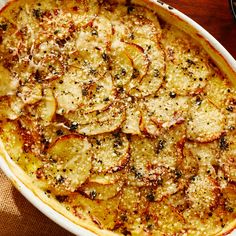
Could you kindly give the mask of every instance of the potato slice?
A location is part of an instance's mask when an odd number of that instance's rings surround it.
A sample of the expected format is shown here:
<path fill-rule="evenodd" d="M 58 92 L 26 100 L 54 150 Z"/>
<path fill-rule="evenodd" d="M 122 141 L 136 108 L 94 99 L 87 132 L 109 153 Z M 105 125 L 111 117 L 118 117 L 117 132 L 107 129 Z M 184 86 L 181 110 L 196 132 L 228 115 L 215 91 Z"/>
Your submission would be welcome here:
<path fill-rule="evenodd" d="M 140 127 L 141 118 L 141 114 L 139 106 L 139 105 L 136 101 L 135 103 L 127 102 L 126 109 L 126 118 L 123 124 L 122 125 L 122 131 L 123 133 L 132 134 L 141 134 Z"/>
<path fill-rule="evenodd" d="M 170 90 L 178 94 L 187 95 L 197 93 L 199 89 L 203 89 L 206 85 L 207 81 L 213 72 L 209 65 L 207 56 L 204 51 L 199 48 L 199 47 L 192 43 L 192 39 L 188 38 L 186 34 L 178 30 L 172 26 L 171 27 L 167 26 L 168 27 L 164 30 L 162 43 L 167 57 L 166 64 L 166 87 Z"/>
<path fill-rule="evenodd" d="M 212 211 L 213 208 L 216 207 L 217 201 L 218 187 L 210 177 L 203 173 L 198 174 L 200 175 L 195 176 L 191 183 L 190 184 L 186 192 L 187 198 L 190 202 L 191 206 L 190 208 L 191 208 L 202 217 L 207 213 Z"/>
<path fill-rule="evenodd" d="M 94 155 L 92 162 L 93 167 L 92 168 L 92 172 L 104 172 L 102 173 L 111 172 L 115 172 L 120 170 L 124 168 L 128 161 L 129 157 L 129 142 L 125 134 L 119 133 L 111 133 L 109 134 L 101 134 L 91 138 L 90 141 L 92 143 L 92 147 Z"/>
<path fill-rule="evenodd" d="M 77 194 L 74 198 L 73 202 L 69 205 L 71 206 L 72 204 L 72 210 L 73 214 L 82 219 L 89 217 L 93 223 L 95 223 L 99 228 L 106 229 L 112 229 L 114 228 L 117 217 L 117 207 L 120 201 L 119 196 L 109 199 L 109 201 L 96 200 L 92 200 L 79 194 Z"/>
<path fill-rule="evenodd" d="M 41 101 L 38 105 L 36 109 L 38 110 L 36 112 L 39 118 L 40 118 L 47 123 L 51 121 L 53 118 L 56 112 L 56 101 L 53 95 L 53 93 L 51 89 L 49 88 L 45 88 L 43 91 L 43 97 Z"/>
<path fill-rule="evenodd" d="M 22 111 L 23 108 L 25 104 L 24 103 L 19 97 L 15 96 L 10 96 L 8 97 L 4 97 L 0 98 L 0 119 L 2 120 L 7 119 L 14 120 L 18 118 L 21 115 Z"/>
<path fill-rule="evenodd" d="M 62 78 L 63 79 L 55 81 L 55 87 L 54 94 L 57 100 L 58 106 L 57 113 L 61 114 L 71 112 L 69 111 L 74 111 L 79 107 L 88 113 L 98 110 L 102 110 L 109 106 L 115 97 L 115 89 L 114 91 L 111 75 L 108 73 L 101 78 L 101 77 L 91 79 L 84 74 L 80 71 L 73 69 Z"/>
<path fill-rule="evenodd" d="M 120 171 L 112 173 L 92 173 L 89 179 L 89 182 L 94 183 L 106 185 L 113 184 L 115 183 L 124 177 L 124 173 L 125 174 L 123 170 Z"/>
<path fill-rule="evenodd" d="M 226 81 L 223 76 L 219 73 L 215 72 L 209 79 L 209 83 L 206 84 L 208 85 L 204 88 L 204 92 L 207 94 L 207 99 L 217 107 L 219 108 L 223 106 L 227 96 L 230 93 L 226 90 L 228 90 L 228 86 Z"/>
<path fill-rule="evenodd" d="M 165 64 L 164 53 L 160 46 L 155 41 L 147 40 L 149 39 L 144 39 L 138 38 L 140 39 L 134 41 L 143 48 L 144 48 L 145 52 L 145 53 L 148 57 L 150 64 L 146 75 L 143 77 L 141 82 L 138 88 L 141 94 L 135 95 L 138 96 L 147 96 L 153 94 L 155 94 L 161 86 L 165 75 Z"/>
<path fill-rule="evenodd" d="M 219 146 L 221 151 L 220 156 L 220 165 L 224 171 L 225 172 L 225 176 L 230 180 L 236 182 L 236 147 L 235 132 L 230 134 L 225 135 L 227 136 L 222 135 L 219 140 Z"/>
<path fill-rule="evenodd" d="M 84 183 L 90 174 L 92 153 L 91 152 L 91 146 L 86 138 L 76 135 L 67 135 L 57 139 L 53 145 L 47 150 L 47 156 L 48 158 L 47 163 L 45 163 L 43 167 L 43 171 L 54 192 L 58 194 L 66 192 L 73 192 Z"/>
<path fill-rule="evenodd" d="M 175 96 L 172 96 L 172 92 L 168 92 L 164 90 L 162 90 L 158 92 L 154 98 L 148 98 L 144 100 L 144 104 L 146 107 L 146 113 L 144 110 L 144 118 L 143 116 L 144 121 L 143 122 L 148 124 L 150 120 L 151 121 L 156 124 L 157 128 L 168 128 L 173 126 L 184 122 L 187 116 L 187 112 L 189 107 L 189 97 L 185 96 L 177 96 L 174 94 Z"/>
<path fill-rule="evenodd" d="M 118 181 L 117 183 L 111 184 L 103 185 L 105 184 L 94 183 L 90 182 L 86 183 L 79 188 L 79 192 L 80 191 L 86 196 L 93 200 L 95 199 L 102 200 L 107 200 L 112 198 L 116 196 L 120 191 L 123 185 L 123 181 Z"/>
<path fill-rule="evenodd" d="M 17 160 L 19 160 L 23 153 L 23 149 L 24 141 L 21 135 L 20 136 L 20 132 L 18 124 L 16 122 L 12 121 L 13 122 L 5 122 L 0 125 L 1 129 L 0 132 L 0 136 L 9 155 L 13 160 L 17 162 Z"/>
<path fill-rule="evenodd" d="M 187 125 L 187 137 L 192 140 L 195 140 L 201 142 L 207 142 L 212 141 L 220 137 L 224 129 L 225 121 L 225 119 L 222 113 L 211 103 L 207 100 L 206 99 L 204 100 L 195 102 L 189 110 Z"/>
<path fill-rule="evenodd" d="M 125 52 L 125 50 L 119 49 L 120 48 L 112 50 L 111 57 L 112 74 L 115 85 L 119 87 L 124 86 L 128 83 L 129 83 L 132 77 L 133 73 L 133 66 L 132 61 Z"/>
<path fill-rule="evenodd" d="M 29 83 L 21 87 L 19 92 L 18 95 L 22 100 L 25 104 L 34 104 L 42 99 L 42 84 L 36 83 L 37 84 Z"/>
<path fill-rule="evenodd" d="M 0 97 L 3 96 L 9 95 L 13 95 L 15 93 L 18 86 L 18 81 L 12 77 L 11 73 L 7 69 L 2 66 L 4 65 L 0 65 Z"/>
<path fill-rule="evenodd" d="M 91 135 L 95 135 L 114 131 L 121 127 L 121 126 L 125 119 L 125 111 L 123 107 L 118 107 L 115 105 L 113 106 L 112 106 L 106 111 L 101 113 L 100 119 L 99 120 L 95 120 L 90 123 L 79 126 L 77 130 L 78 133 L 91 136 Z M 105 115 L 103 118 L 102 115 Z"/>

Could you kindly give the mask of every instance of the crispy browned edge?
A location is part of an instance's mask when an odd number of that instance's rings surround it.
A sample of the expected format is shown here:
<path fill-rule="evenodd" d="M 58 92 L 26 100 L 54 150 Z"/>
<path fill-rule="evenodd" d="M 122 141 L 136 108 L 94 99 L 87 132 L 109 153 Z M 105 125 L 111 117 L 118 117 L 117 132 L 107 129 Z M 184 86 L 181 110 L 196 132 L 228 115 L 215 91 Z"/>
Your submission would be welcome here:
<path fill-rule="evenodd" d="M 167 8 L 170 10 L 163 9 L 160 5 L 166 4 L 161 1 L 157 1 L 158 4 L 152 1 L 148 0 L 135 0 L 131 3 L 136 3 L 142 5 L 151 9 L 158 13 L 159 17 L 160 17 L 165 21 L 171 24 L 176 26 L 184 31 L 196 40 L 197 40 L 210 56 L 223 73 L 230 79 L 232 83 L 236 86 L 236 72 L 230 65 L 220 52 L 214 48 L 214 46 L 206 39 L 191 25 L 183 20 L 177 15 L 173 11 L 172 13 L 173 8 L 171 7 Z M 10 159 L 6 151 L 3 146 L 2 142 L 0 140 L 0 157 L 3 158 L 8 165 L 13 174 L 17 177 L 17 179 L 29 189 L 30 189 L 35 196 L 37 198 L 57 212 L 63 216 L 67 218 L 72 222 L 98 235 L 105 236 L 120 235 L 109 231 L 100 229 L 94 225 L 87 221 L 81 220 L 76 217 L 71 213 L 69 212 L 59 203 L 55 200 L 47 197 L 41 189 L 35 184 L 35 180 L 33 180 L 19 167 L 14 163 Z M 236 227 L 236 219 L 221 231 L 213 235 L 216 236 L 223 236 L 227 235 L 233 231 Z M 10 5 L 18 0 L 9 0 L 6 4 L 0 11 L 1 12 Z M 21 188 L 16 181 L 12 177 L 11 181 L 17 189 L 21 192 Z M 124 0 L 115 0 L 118 2 L 123 3 L 127 2 Z M 27 2 L 32 0 L 24 0 Z"/>

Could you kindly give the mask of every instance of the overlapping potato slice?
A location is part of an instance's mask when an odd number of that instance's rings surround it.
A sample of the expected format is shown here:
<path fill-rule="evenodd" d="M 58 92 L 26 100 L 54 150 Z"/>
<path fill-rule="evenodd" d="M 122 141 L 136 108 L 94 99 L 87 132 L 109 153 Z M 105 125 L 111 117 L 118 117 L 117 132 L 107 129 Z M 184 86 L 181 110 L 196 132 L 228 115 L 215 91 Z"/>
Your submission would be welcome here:
<path fill-rule="evenodd" d="M 25 104 L 24 103 L 19 97 L 15 96 L 9 96 L 8 98 L 4 97 L 0 98 L 0 119 L 2 120 L 7 119 L 14 120 L 18 118 L 21 115 L 22 111 L 23 108 Z"/>
<path fill-rule="evenodd" d="M 73 19 L 76 25 L 84 27 L 88 25 L 91 21 L 93 21 L 96 16 L 98 15 L 99 9 L 99 5 L 97 1 L 95 0 L 84 0 L 80 2 L 73 0 L 74 1 L 66 2 L 66 5 L 65 10 L 70 10 L 72 14 Z M 65 4 L 60 4 L 63 5 Z"/>
<path fill-rule="evenodd" d="M 220 156 L 220 165 L 225 173 L 225 176 L 230 180 L 236 182 L 236 146 L 235 131 L 234 133 L 230 133 L 226 135 L 222 135 L 219 140 L 219 147 L 221 151 Z"/>
<path fill-rule="evenodd" d="M 203 217 L 206 213 L 211 212 L 211 210 L 215 208 L 217 203 L 219 190 L 217 185 L 213 178 L 209 177 L 205 172 L 203 172 L 194 177 L 189 186 L 186 192 L 188 200 L 190 201 L 190 211 L 192 210 L 201 217 Z M 187 214 L 188 210 L 186 213 Z"/>
<path fill-rule="evenodd" d="M 112 198 L 117 195 L 120 191 L 123 185 L 123 181 L 119 181 L 112 184 L 105 184 L 107 185 L 102 184 L 89 182 L 82 185 L 78 190 L 86 196 L 93 200 L 95 199 L 102 200 L 107 200 Z"/>
<path fill-rule="evenodd" d="M 91 80 L 89 76 L 88 78 L 82 71 L 75 70 L 73 68 L 70 72 L 63 76 L 63 78 L 55 82 L 55 88 L 54 93 L 57 100 L 58 106 L 57 113 L 67 113 L 71 111 L 75 111 L 77 108 L 81 108 L 87 113 L 92 112 L 98 110 L 102 110 L 109 106 L 115 97 L 115 91 L 113 87 L 112 79 L 109 73 L 108 73 L 101 78 L 95 78 Z"/>
<path fill-rule="evenodd" d="M 172 26 L 166 26 L 168 27 L 164 30 L 162 42 L 166 55 L 166 87 L 174 92 L 178 93 L 176 94 L 187 95 L 197 93 L 206 86 L 207 81 L 213 72 L 208 62 L 208 58 L 204 51 L 194 44 L 190 38 L 184 33 L 177 29 Z"/>
<path fill-rule="evenodd" d="M 125 176 L 125 171 L 123 170 L 112 173 L 91 173 L 89 180 L 92 183 L 96 183 L 106 185 L 113 184 L 120 180 L 121 179 Z"/>
<path fill-rule="evenodd" d="M 18 98 L 19 96 L 25 104 L 34 104 L 42 99 L 42 85 L 38 83 L 34 84 L 29 83 L 22 87 L 21 88 L 18 94 Z"/>
<path fill-rule="evenodd" d="M 47 123 L 51 121 L 52 121 L 53 118 L 56 112 L 56 105 L 57 107 L 56 101 L 54 97 L 52 89 L 48 88 L 45 88 L 43 91 L 43 97 L 39 104 L 38 105 L 36 109 L 36 113 L 38 117 L 39 118 L 40 118 Z"/>
<path fill-rule="evenodd" d="M 14 94 L 18 86 L 18 81 L 12 77 L 11 73 L 5 68 L 2 66 L 4 65 L 0 65 L 0 97 L 3 96 L 10 95 Z"/>
<path fill-rule="evenodd" d="M 158 203 L 154 202 L 151 202 L 148 211 L 148 213 L 150 217 L 149 222 L 151 230 L 152 235 L 161 235 L 165 234 L 172 235 L 176 233 L 180 235 L 182 231 L 187 232 L 188 232 L 187 226 L 186 228 L 185 225 L 185 221 L 183 218 L 182 214 L 179 213 L 175 208 L 175 207 L 168 203 L 166 199 L 164 199 L 164 200 Z"/>
<path fill-rule="evenodd" d="M 112 132 L 120 128 L 125 119 L 125 111 L 123 106 L 121 104 L 121 107 L 117 107 L 117 103 L 116 105 L 113 105 L 106 110 L 106 111 L 101 113 L 100 118 L 101 119 L 96 119 L 92 121 L 89 123 L 79 126 L 77 130 L 79 133 L 90 136 L 109 132 Z"/>
<path fill-rule="evenodd" d="M 126 106 L 126 118 L 123 124 L 122 125 L 122 131 L 123 133 L 132 134 L 141 134 L 140 128 L 141 118 L 141 113 L 139 105 L 140 104 L 136 101 L 133 103 L 132 103 L 129 101 L 127 101 Z"/>
<path fill-rule="evenodd" d="M 122 229 L 128 227 L 129 230 L 135 232 L 138 228 L 139 230 L 142 223 L 144 215 L 145 217 L 146 210 L 148 206 L 148 202 L 146 198 L 142 196 L 142 195 L 139 188 L 137 187 L 128 186 L 124 186 L 120 194 L 120 202 L 118 208 L 118 214 L 116 228 L 118 228 L 122 233 Z M 129 225 L 133 225 L 130 229 Z"/>
<path fill-rule="evenodd" d="M 222 133 L 224 129 L 225 122 L 225 118 L 219 109 L 209 101 L 207 99 L 203 100 L 196 98 L 196 100 L 193 100 L 193 103 L 188 112 L 187 131 L 187 137 L 192 140 L 195 140 L 201 142 L 207 142 L 212 141 L 218 138 Z"/>
<path fill-rule="evenodd" d="M 218 159 L 220 154 L 219 151 L 218 143 L 219 142 L 215 141 L 214 142 L 208 143 L 188 142 L 187 141 L 184 145 L 183 152 L 185 157 L 192 159 L 194 164 L 194 160 L 197 160 L 198 164 L 196 164 L 195 165 L 195 169 L 199 164 L 201 171 L 205 171 L 213 176 L 215 175 L 215 171 L 213 167 L 217 165 L 218 163 Z M 188 167 L 187 163 L 185 163 L 185 167 Z"/>
<path fill-rule="evenodd" d="M 124 168 L 127 163 L 129 159 L 129 142 L 127 138 L 124 134 L 117 132 L 118 133 L 114 132 L 115 133 L 105 134 L 101 134 L 91 138 L 90 141 L 92 143 L 92 147 L 94 155 L 92 162 L 92 172 L 104 172 L 102 173 L 110 172 L 110 173 L 118 171 Z"/>
<path fill-rule="evenodd" d="M 76 199 L 72 199 L 72 203 L 68 206 L 71 207 L 71 205 L 73 210 L 72 210 L 74 215 L 75 215 L 81 219 L 86 219 L 88 215 L 89 217 L 99 228 L 106 229 L 113 229 L 115 225 L 115 223 L 117 216 L 117 207 L 119 204 L 120 199 L 119 196 L 109 199 L 109 201 L 97 200 L 92 200 L 79 194 L 77 194 L 75 198 Z"/>
<path fill-rule="evenodd" d="M 122 46 L 119 50 L 119 48 L 112 50 L 111 57 L 112 74 L 115 85 L 119 87 L 122 87 L 128 83 L 129 83 L 132 77 L 133 73 L 133 66 L 132 61 L 125 52 L 125 50 L 122 50 Z"/>
<path fill-rule="evenodd" d="M 73 192 L 86 181 L 90 174 L 91 165 L 91 161 L 92 155 L 90 150 L 91 146 L 86 138 L 76 135 L 66 135 L 57 139 L 53 144 L 47 151 L 47 155 L 48 159 L 46 163 L 42 167 L 45 177 L 49 183 L 53 191 L 58 194 L 68 192 Z"/>
<path fill-rule="evenodd" d="M 157 138 L 151 138 L 135 136 L 132 136 L 131 141 L 130 154 L 131 152 L 130 165 L 130 172 L 128 178 L 131 185 L 143 186 L 144 185 L 160 185 L 171 171 L 175 172 L 178 165 L 182 158 L 182 143 L 184 142 L 185 134 L 185 130 L 184 126 L 174 128 L 168 132 L 164 133 Z"/>
<path fill-rule="evenodd" d="M 144 101 L 145 108 L 143 109 L 142 120 L 142 126 L 141 124 L 142 129 L 153 135 L 158 135 L 158 129 L 163 128 L 169 128 L 176 125 L 183 123 L 186 119 L 189 106 L 189 97 L 185 96 L 176 96 L 172 96 L 172 92 L 168 92 L 164 90 L 160 90 L 154 98 L 146 98 Z"/>

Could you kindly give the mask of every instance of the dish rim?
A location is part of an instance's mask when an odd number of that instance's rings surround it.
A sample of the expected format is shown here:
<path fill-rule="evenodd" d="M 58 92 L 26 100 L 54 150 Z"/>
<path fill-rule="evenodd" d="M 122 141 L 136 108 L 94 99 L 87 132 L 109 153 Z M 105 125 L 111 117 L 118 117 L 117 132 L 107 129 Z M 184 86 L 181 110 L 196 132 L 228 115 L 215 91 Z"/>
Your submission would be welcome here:
<path fill-rule="evenodd" d="M 48 205 L 23 183 L 13 172 L 10 167 L 13 162 L 4 148 L 3 144 L 0 139 L 0 150 L 4 150 L 0 154 L 0 167 L 5 174 L 24 197 L 32 204 L 41 212 L 50 219 L 69 232 L 76 235 L 85 236 L 95 236 L 97 235 L 79 225 L 74 223 L 63 215 L 52 208 Z M 134 3 L 147 3 L 155 4 L 166 12 L 166 14 L 171 14 L 175 16 L 198 32 L 200 37 L 202 37 L 212 48 L 228 65 L 235 77 L 236 79 L 236 61 L 233 57 L 224 47 L 220 42 L 216 39 L 206 30 L 196 22 L 189 17 L 183 13 L 167 4 L 162 1 L 156 0 L 135 0 Z M 9 3 L 15 0 L 0 0 L 0 11 Z M 226 232 L 224 235 L 228 234 L 228 233 L 232 236 L 236 236 L 236 231 L 234 227 L 230 232 Z"/>

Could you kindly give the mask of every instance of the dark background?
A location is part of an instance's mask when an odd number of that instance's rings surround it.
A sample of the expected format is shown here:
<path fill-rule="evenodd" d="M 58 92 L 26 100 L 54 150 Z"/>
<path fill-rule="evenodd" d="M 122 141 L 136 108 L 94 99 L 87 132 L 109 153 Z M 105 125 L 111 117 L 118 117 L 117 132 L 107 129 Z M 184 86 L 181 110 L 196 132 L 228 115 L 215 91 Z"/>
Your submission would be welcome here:
<path fill-rule="evenodd" d="M 232 55 L 236 60 L 236 21 L 233 17 L 228 0 L 162 0 L 166 3 L 179 10 L 194 20 L 202 26 L 218 40 Z"/>

